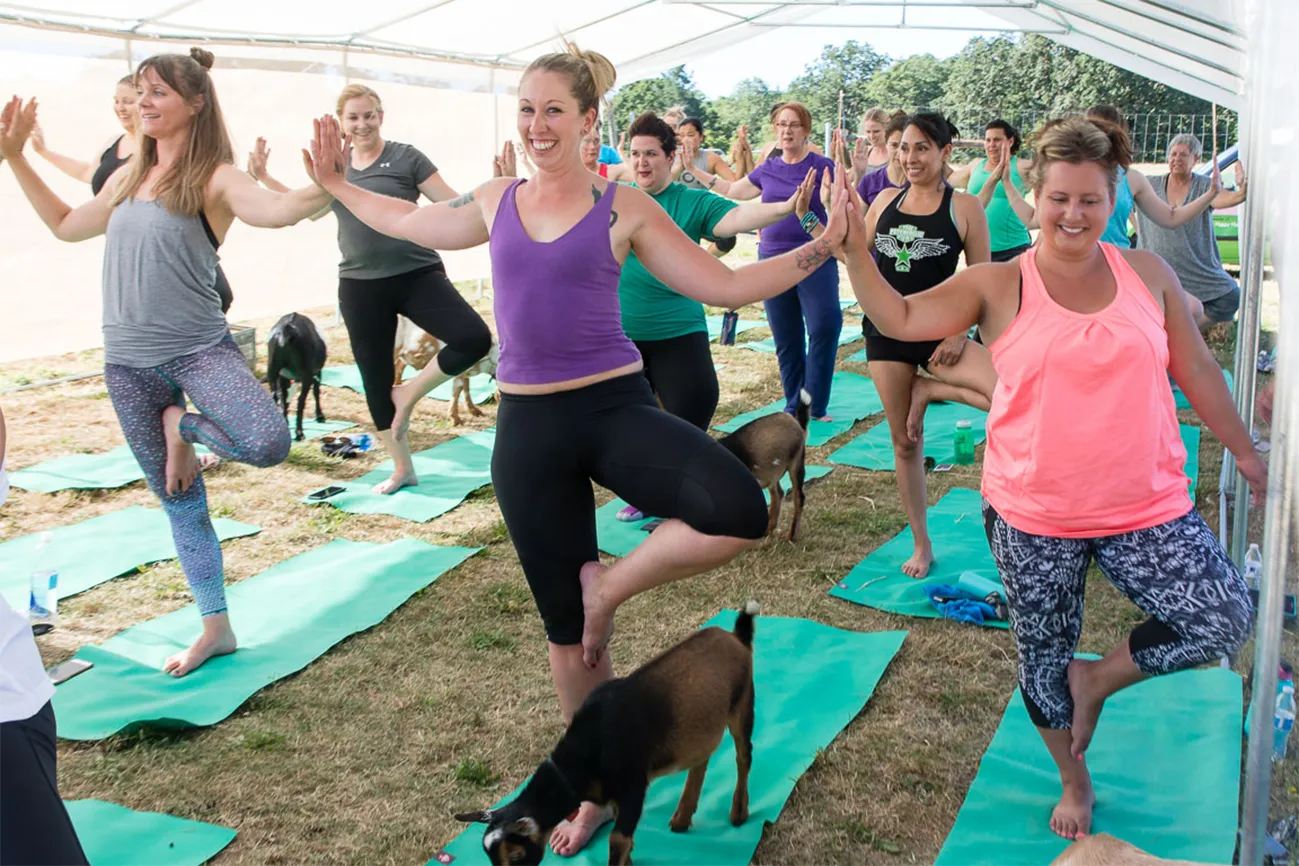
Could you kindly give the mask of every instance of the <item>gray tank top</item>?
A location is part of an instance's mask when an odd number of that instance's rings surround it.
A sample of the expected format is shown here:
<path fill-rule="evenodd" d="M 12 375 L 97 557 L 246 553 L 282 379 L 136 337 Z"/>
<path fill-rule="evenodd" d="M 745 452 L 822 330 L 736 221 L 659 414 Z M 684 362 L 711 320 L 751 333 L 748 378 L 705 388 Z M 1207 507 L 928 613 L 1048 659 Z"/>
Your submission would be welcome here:
<path fill-rule="evenodd" d="M 683 170 L 679 178 L 679 182 L 690 188 L 699 189 L 707 189 L 706 185 L 700 181 L 690 169 L 692 168 L 707 172 L 708 170 L 708 155 L 709 151 L 701 150 L 698 154 L 693 162 L 691 167 Z"/>
<path fill-rule="evenodd" d="M 210 238 L 201 216 L 178 216 L 167 211 L 160 202 L 128 199 L 114 208 L 107 227 L 103 274 L 103 333 L 106 363 L 138 368 L 154 367 L 215 345 L 229 333 L 216 285 L 217 253 L 214 238 Z"/>

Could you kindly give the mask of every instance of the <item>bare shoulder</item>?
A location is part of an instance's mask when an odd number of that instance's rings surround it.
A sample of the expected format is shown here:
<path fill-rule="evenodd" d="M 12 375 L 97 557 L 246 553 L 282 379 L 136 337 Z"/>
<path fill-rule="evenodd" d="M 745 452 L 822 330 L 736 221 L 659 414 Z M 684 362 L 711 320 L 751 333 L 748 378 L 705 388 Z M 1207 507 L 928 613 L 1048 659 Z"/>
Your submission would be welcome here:
<path fill-rule="evenodd" d="M 467 202 L 477 199 L 485 206 L 495 210 L 502 196 L 509 187 L 520 179 L 511 177 L 494 177 L 481 184 L 469 193 L 461 196 L 457 201 L 463 200 Z"/>
<path fill-rule="evenodd" d="M 978 212 L 983 213 L 984 209 L 982 204 L 976 196 L 966 192 L 958 191 L 954 191 L 952 199 L 953 205 L 957 212 L 962 214 Z"/>
<path fill-rule="evenodd" d="M 1148 250 L 1136 249 L 1119 249 L 1119 253 L 1149 288 L 1161 291 L 1172 285 L 1180 285 L 1174 272 L 1164 259 Z"/>
<path fill-rule="evenodd" d="M 972 286 L 976 286 L 989 297 L 996 297 L 1004 294 L 1018 297 L 1021 274 L 1018 258 L 1007 262 L 987 262 L 968 266 L 958 274 Z"/>

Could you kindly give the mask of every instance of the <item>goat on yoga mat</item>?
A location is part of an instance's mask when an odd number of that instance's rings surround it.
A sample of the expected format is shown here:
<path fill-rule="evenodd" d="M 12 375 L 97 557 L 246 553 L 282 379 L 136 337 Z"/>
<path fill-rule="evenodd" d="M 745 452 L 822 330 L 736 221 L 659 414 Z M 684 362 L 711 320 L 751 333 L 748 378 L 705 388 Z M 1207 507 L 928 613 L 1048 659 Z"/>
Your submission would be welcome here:
<path fill-rule="evenodd" d="M 271 329 L 268 339 L 267 380 L 276 403 L 281 404 L 287 424 L 289 396 L 293 381 L 298 382 L 300 387 L 297 409 L 296 441 L 304 440 L 303 419 L 308 391 L 314 390 L 317 423 L 325 423 L 320 401 L 321 373 L 327 357 L 326 344 L 311 319 L 295 312 L 281 317 Z"/>
<path fill-rule="evenodd" d="M 809 392 L 802 390 L 795 418 L 783 412 L 759 417 L 720 439 L 720 443 L 744 463 L 770 495 L 769 517 L 766 535 L 771 536 L 777 526 L 783 497 L 780 482 L 787 472 L 790 477 L 794 511 L 788 535 L 788 541 L 796 541 L 804 503 L 805 457 L 811 398 Z"/>
<path fill-rule="evenodd" d="M 583 703 L 551 755 L 543 761 L 515 801 L 496 809 L 455 815 L 459 821 L 487 823 L 482 844 L 492 864 L 540 864 L 553 829 L 585 801 L 614 806 L 616 814 L 610 840 L 609 864 L 630 864 L 635 832 L 651 780 L 683 770 L 689 770 L 683 793 L 669 825 L 674 832 L 688 831 L 699 799 L 708 762 L 729 728 L 736 747 L 737 779 L 730 812 L 731 824 L 740 827 L 748 818 L 748 778 L 752 760 L 754 710 L 752 639 L 758 603 L 750 600 L 739 613 L 732 633 L 716 627 L 704 628 L 628 676 L 599 684 Z"/>

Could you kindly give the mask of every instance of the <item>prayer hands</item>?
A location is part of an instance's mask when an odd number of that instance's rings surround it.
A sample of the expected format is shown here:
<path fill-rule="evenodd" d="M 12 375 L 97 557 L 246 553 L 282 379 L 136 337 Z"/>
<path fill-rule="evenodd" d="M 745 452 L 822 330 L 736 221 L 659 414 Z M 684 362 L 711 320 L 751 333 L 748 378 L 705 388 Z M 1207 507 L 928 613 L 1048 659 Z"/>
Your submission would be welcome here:
<path fill-rule="evenodd" d="M 246 170 L 253 179 L 259 181 L 266 175 L 270 151 L 264 138 L 259 136 L 256 141 L 254 150 L 249 153 Z"/>
<path fill-rule="evenodd" d="M 493 157 L 493 177 L 517 177 L 516 151 L 512 141 L 506 141 L 503 145 L 501 153 Z"/>
<path fill-rule="evenodd" d="M 36 124 L 37 103 L 34 97 L 24 105 L 16 94 L 0 111 L 0 159 L 12 159 L 21 155 L 24 146 Z"/>
<path fill-rule="evenodd" d="M 793 212 L 801 220 L 811 208 L 812 196 L 816 181 L 816 169 L 809 169 L 805 177 L 793 194 L 784 204 L 784 212 L 788 213 Z"/>
<path fill-rule="evenodd" d="M 351 144 L 350 136 L 342 138 L 340 125 L 334 115 L 325 115 L 313 121 L 314 136 L 311 142 L 310 151 L 303 149 L 304 166 L 311 180 L 327 192 L 346 182 L 347 154 Z"/>

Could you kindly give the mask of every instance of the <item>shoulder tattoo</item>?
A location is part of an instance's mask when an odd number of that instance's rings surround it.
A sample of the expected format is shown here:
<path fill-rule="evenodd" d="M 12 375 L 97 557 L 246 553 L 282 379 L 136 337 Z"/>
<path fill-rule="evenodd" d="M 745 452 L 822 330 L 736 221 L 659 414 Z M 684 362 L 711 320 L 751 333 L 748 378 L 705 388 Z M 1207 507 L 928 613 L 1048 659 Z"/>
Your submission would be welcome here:
<path fill-rule="evenodd" d="M 600 192 L 597 186 L 593 184 L 591 190 L 593 197 L 593 202 L 598 203 L 601 197 Z"/>

